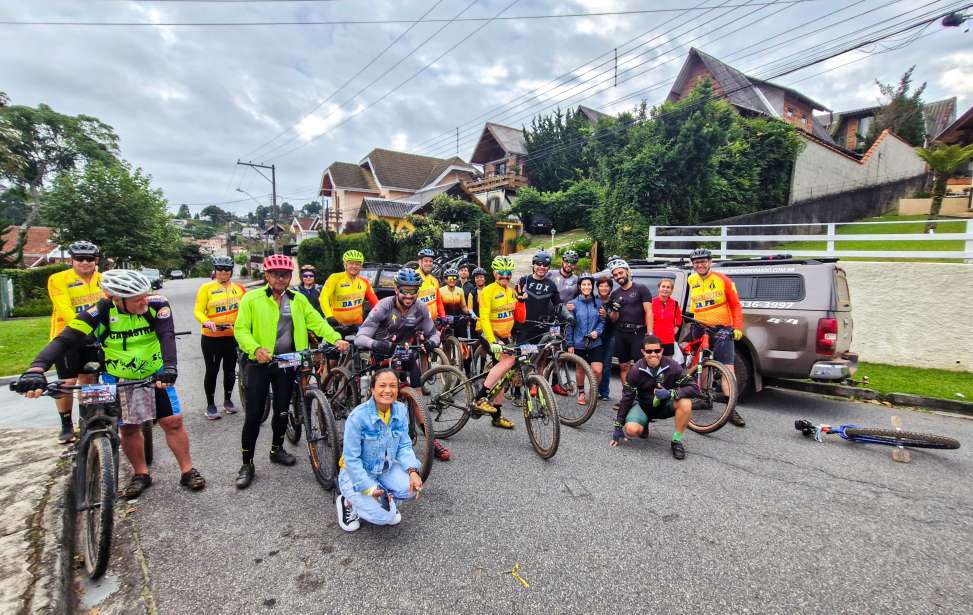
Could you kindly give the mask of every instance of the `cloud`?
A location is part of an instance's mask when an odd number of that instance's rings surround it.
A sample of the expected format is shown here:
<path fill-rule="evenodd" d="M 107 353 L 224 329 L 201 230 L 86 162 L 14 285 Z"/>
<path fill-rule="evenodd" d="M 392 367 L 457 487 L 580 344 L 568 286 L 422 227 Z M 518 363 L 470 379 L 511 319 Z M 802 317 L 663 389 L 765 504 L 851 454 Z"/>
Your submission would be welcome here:
<path fill-rule="evenodd" d="M 301 140 L 307 142 L 327 132 L 354 114 L 361 113 L 365 108 L 365 104 L 359 103 L 355 108 L 347 110 L 333 103 L 329 103 L 316 112 L 304 116 L 297 125 L 295 129 Z"/>

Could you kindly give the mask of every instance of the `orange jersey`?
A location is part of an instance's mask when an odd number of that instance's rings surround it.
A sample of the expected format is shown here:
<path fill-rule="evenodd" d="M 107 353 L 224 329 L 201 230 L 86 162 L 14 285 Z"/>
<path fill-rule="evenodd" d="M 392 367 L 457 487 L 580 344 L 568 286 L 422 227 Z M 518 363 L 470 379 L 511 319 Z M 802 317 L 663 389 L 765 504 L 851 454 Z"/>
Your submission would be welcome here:
<path fill-rule="evenodd" d="M 742 309 L 735 286 L 731 279 L 724 274 L 711 270 L 708 276 L 702 278 L 696 273 L 689 275 L 687 281 L 690 291 L 689 295 L 688 306 L 695 319 L 709 326 L 728 326 L 738 330 L 743 328 Z"/>
<path fill-rule="evenodd" d="M 439 298 L 446 315 L 458 315 L 462 313 L 465 305 L 464 297 L 464 293 L 461 287 L 457 286 L 452 289 L 447 286 L 439 287 Z"/>

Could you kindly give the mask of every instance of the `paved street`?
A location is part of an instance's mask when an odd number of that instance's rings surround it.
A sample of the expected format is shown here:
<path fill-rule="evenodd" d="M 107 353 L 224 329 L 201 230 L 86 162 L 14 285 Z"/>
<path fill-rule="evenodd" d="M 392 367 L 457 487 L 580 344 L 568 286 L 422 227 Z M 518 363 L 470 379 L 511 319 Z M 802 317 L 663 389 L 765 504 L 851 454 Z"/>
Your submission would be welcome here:
<path fill-rule="evenodd" d="M 651 438 L 609 449 L 610 419 L 607 404 L 581 429 L 562 428 L 561 447 L 553 460 L 543 462 L 532 451 L 521 420 L 511 411 L 518 428 L 512 433 L 492 429 L 487 421 L 473 421 L 449 443 L 455 459 L 435 465 L 421 502 L 404 505 L 402 524 L 391 528 L 364 527 L 350 535 L 337 528 L 332 500 L 314 481 L 303 447 L 297 450 L 299 465 L 288 469 L 268 463 L 269 424 L 260 436 L 255 484 L 242 493 L 232 485 L 239 465 L 241 415 L 205 421 L 198 335 L 181 339 L 179 388 L 196 464 L 210 483 L 200 495 L 181 490 L 175 464 L 168 451 L 158 453 L 153 486 L 141 499 L 133 516 L 147 568 L 149 592 L 159 613 L 533 612 L 538 613 L 627 612 L 962 612 L 973 603 L 973 484 L 973 421 L 770 390 L 742 407 L 748 428 L 727 427 L 711 436 L 686 435 L 687 460 L 676 463 L 668 451 L 671 423 L 654 423 Z M 792 428 L 795 418 L 888 426 L 893 413 L 902 417 L 905 429 L 954 435 L 964 444 L 960 451 L 914 452 L 912 464 L 893 463 L 887 447 L 855 445 L 839 440 L 819 444 L 805 439 Z M 191 300 L 201 279 L 167 283 L 164 292 L 172 301 L 179 330 L 191 327 Z M 142 570 L 129 558 L 131 543 L 115 544 L 129 566 L 115 571 L 129 590 L 143 582 Z M 123 591 L 107 599 L 105 612 L 134 612 L 139 591 Z M 517 563 L 525 585 L 508 573 Z"/>

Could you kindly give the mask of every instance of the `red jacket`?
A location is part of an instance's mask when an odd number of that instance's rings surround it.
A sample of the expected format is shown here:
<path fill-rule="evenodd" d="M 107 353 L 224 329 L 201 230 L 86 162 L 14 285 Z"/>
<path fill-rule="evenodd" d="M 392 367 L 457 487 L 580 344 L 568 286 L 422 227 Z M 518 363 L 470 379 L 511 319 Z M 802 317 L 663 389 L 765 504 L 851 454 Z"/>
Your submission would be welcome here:
<path fill-rule="evenodd" d="M 661 299 L 657 296 L 652 299 L 653 327 L 653 334 L 659 338 L 662 344 L 672 344 L 675 340 L 675 329 L 682 324 L 682 313 L 679 304 L 674 298 L 670 297 L 664 306 Z"/>

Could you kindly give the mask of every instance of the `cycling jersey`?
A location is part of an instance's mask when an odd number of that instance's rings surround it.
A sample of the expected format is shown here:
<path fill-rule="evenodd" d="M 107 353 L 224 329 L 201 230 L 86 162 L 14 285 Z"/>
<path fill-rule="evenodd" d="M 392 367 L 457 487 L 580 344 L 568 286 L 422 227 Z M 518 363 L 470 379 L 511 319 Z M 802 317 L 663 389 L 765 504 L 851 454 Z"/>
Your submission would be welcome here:
<path fill-rule="evenodd" d="M 675 399 L 696 398 L 700 393 L 697 383 L 692 377 L 687 377 L 679 363 L 668 357 L 663 357 L 658 367 L 650 368 L 644 358 L 638 360 L 628 372 L 626 381 L 623 385 L 622 397 L 618 405 L 614 425 L 619 428 L 625 423 L 628 412 L 636 402 L 648 413 L 653 407 L 654 393 L 657 388 L 664 388 L 672 391 Z"/>
<path fill-rule="evenodd" d="M 197 292 L 194 310 L 194 315 L 200 323 L 210 320 L 217 324 L 233 324 L 237 317 L 239 304 L 246 291 L 240 284 L 230 283 L 225 286 L 216 280 L 203 284 Z M 202 335 L 209 337 L 233 337 L 232 329 L 212 331 L 202 326 Z"/>
<path fill-rule="evenodd" d="M 100 273 L 96 270 L 87 284 L 72 268 L 48 276 L 48 291 L 53 307 L 50 326 L 49 340 L 55 338 L 73 318 L 99 301 L 103 296 L 100 286 Z"/>
<path fill-rule="evenodd" d="M 416 301 L 427 307 L 431 318 L 435 320 L 437 318 L 445 315 L 445 311 L 439 296 L 438 290 L 440 286 L 438 279 L 432 275 L 425 275 L 420 270 L 419 274 L 423 281 L 420 287 Z"/>
<path fill-rule="evenodd" d="M 555 284 L 559 294 L 561 302 L 565 303 L 578 295 L 578 286 L 579 276 L 573 273 L 567 277 L 563 273 L 562 269 L 552 272 L 548 272 L 547 277 Z"/>
<path fill-rule="evenodd" d="M 435 347 L 439 345 L 440 337 L 425 307 L 415 302 L 403 314 L 396 305 L 396 298 L 392 296 L 380 300 L 360 327 L 354 341 L 357 348 L 371 350 L 375 341 L 379 340 L 400 343 L 408 343 L 413 341 L 417 333 L 422 333 L 426 341 L 430 341 Z"/>
<path fill-rule="evenodd" d="M 326 318 L 334 317 L 341 325 L 358 325 L 362 323 L 364 318 L 363 304 L 366 299 L 373 308 L 379 301 L 367 280 L 358 275 L 353 279 L 344 272 L 339 272 L 329 275 L 320 294 L 320 305 L 322 314 Z"/>
<path fill-rule="evenodd" d="M 462 313 L 465 302 L 463 289 L 458 286 L 450 289 L 448 285 L 439 287 L 440 300 L 443 306 L 445 315 L 455 316 Z"/>
<path fill-rule="evenodd" d="M 285 290 L 289 314 L 281 315 L 281 306 L 273 296 L 273 292 L 269 285 L 248 291 L 241 301 L 234 329 L 234 335 L 240 347 L 251 359 L 255 359 L 255 353 L 258 348 L 263 348 L 269 351 L 273 350 L 282 336 L 278 325 L 289 316 L 290 322 L 289 332 L 294 351 L 298 352 L 308 348 L 308 330 L 332 344 L 341 339 L 341 335 L 335 331 L 310 304 L 303 295 L 290 289 Z"/>
<path fill-rule="evenodd" d="M 466 299 L 466 304 L 471 313 L 477 317 L 475 327 L 475 331 L 481 331 L 481 325 L 479 319 L 479 298 L 480 294 L 486 288 L 479 289 L 475 286 L 467 292 Z"/>
<path fill-rule="evenodd" d="M 728 276 L 715 271 L 711 271 L 704 279 L 696 273 L 689 275 L 687 281 L 690 291 L 688 302 L 688 306 L 695 319 L 709 326 L 726 326 L 741 330 L 743 326 L 742 309 L 734 283 Z"/>
<path fill-rule="evenodd" d="M 495 282 L 485 287 L 479 294 L 480 320 L 483 338 L 490 343 L 495 343 L 498 338 L 510 338 L 513 329 L 515 318 L 514 312 L 518 303 L 513 288 L 504 288 Z"/>

